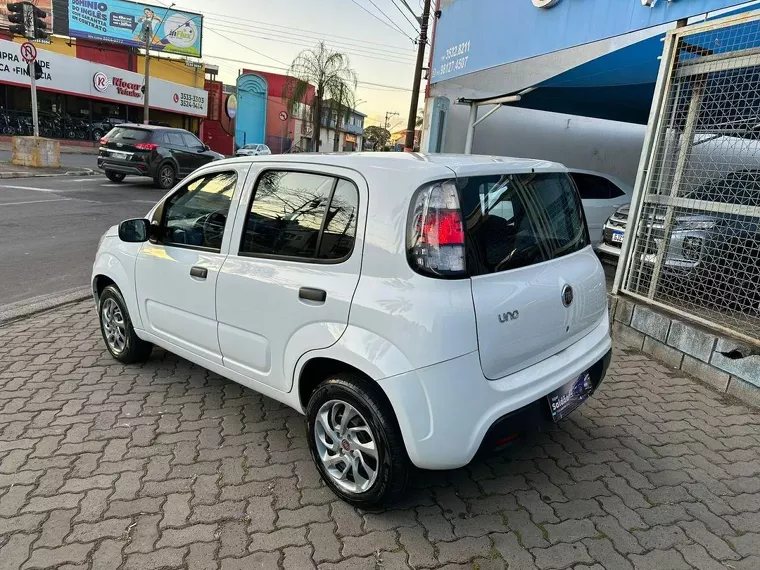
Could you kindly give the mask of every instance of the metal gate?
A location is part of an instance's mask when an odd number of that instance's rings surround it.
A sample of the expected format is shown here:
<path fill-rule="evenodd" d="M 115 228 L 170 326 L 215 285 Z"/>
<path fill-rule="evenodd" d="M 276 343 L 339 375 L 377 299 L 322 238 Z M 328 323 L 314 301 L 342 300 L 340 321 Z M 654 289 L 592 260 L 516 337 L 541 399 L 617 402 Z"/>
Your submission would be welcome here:
<path fill-rule="evenodd" d="M 628 224 L 616 285 L 621 283 L 626 293 L 760 344 L 760 11 L 677 29 L 667 35 L 650 120 Z"/>

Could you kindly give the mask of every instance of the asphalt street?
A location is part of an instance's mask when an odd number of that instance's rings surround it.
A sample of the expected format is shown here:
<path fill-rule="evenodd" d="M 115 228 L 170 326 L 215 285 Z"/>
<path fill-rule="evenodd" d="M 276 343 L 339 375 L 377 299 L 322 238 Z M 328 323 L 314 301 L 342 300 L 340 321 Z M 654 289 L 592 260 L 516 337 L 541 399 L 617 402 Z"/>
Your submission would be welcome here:
<path fill-rule="evenodd" d="M 0 180 L 0 306 L 16 303 L 44 295 L 56 294 L 88 285 L 94 255 L 99 238 L 105 230 L 125 219 L 143 216 L 163 194 L 161 190 L 154 188 L 150 179 L 128 178 L 121 184 L 115 184 L 100 175 L 85 177 L 60 177 Z"/>

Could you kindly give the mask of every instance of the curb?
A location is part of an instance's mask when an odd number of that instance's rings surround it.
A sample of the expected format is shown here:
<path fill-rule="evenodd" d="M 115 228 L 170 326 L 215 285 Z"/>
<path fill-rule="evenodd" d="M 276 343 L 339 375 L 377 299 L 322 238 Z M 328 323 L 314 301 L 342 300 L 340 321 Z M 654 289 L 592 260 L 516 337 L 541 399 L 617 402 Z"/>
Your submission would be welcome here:
<path fill-rule="evenodd" d="M 80 170 L 73 170 L 64 172 L 57 174 L 50 174 L 46 173 L 40 174 L 21 171 L 4 172 L 0 172 L 0 179 L 13 179 L 24 178 L 45 177 L 47 178 L 61 176 L 92 176 L 99 173 L 91 169 L 82 169 Z"/>
<path fill-rule="evenodd" d="M 0 305 L 0 327 L 4 326 L 23 319 L 70 304 L 85 300 L 92 297 L 92 292 L 89 287 L 81 287 L 52 294 L 44 295 L 4 305 Z"/>

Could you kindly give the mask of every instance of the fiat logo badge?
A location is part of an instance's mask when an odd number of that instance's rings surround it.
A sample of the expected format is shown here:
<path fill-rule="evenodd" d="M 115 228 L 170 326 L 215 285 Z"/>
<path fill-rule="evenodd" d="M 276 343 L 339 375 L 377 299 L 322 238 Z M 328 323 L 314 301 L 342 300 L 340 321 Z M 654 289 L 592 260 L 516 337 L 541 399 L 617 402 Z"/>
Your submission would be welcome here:
<path fill-rule="evenodd" d="M 561 296 L 562 302 L 565 307 L 569 307 L 572 303 L 574 298 L 574 293 L 572 287 L 569 285 L 565 285 L 562 291 Z"/>

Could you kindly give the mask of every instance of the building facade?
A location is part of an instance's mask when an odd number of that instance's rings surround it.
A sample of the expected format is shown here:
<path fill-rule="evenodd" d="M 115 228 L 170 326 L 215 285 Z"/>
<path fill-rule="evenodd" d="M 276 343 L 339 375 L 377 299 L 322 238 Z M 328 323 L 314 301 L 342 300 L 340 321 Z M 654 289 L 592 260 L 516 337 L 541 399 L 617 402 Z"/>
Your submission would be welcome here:
<path fill-rule="evenodd" d="M 331 99 L 323 101 L 322 123 L 323 127 L 320 132 L 320 152 L 354 152 L 363 150 L 363 141 L 364 121 L 367 115 L 352 109 L 346 118 L 346 112 L 338 113 L 337 107 Z"/>
<path fill-rule="evenodd" d="M 95 142 L 115 124 L 122 122 L 143 122 L 145 57 L 129 43 L 115 43 L 106 39 L 90 39 L 74 36 L 80 33 L 69 28 L 76 25 L 76 17 L 69 19 L 69 10 L 76 10 L 76 6 L 65 0 L 58 0 L 47 7 L 49 28 L 62 35 L 51 35 L 48 43 L 37 43 L 38 57 L 43 73 L 37 84 L 41 134 L 50 137 Z M 185 128 L 198 134 L 201 122 L 208 114 L 208 94 L 204 88 L 205 76 L 203 62 L 177 58 L 176 51 L 172 57 L 152 51 L 150 74 L 150 121 Z M 9 34 L 6 26 L 0 33 L 0 135 L 31 134 L 31 99 L 29 69 L 20 56 L 20 45 L 27 39 Z M 169 54 L 170 41 L 159 48 Z M 199 46 L 200 29 L 194 27 Z M 112 33 L 109 27 L 105 35 Z"/>

